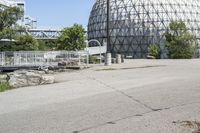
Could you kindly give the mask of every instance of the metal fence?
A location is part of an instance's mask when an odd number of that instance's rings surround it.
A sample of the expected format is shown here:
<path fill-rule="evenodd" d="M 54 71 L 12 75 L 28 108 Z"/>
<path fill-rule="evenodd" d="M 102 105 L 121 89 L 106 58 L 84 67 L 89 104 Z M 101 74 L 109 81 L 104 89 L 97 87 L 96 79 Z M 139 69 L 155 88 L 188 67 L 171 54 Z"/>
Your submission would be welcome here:
<path fill-rule="evenodd" d="M 5 53 L 1 52 L 3 53 L 0 53 L 0 66 L 3 66 L 5 63 Z"/>
<path fill-rule="evenodd" d="M 67 66 L 87 66 L 88 64 L 88 52 L 84 51 L 80 51 L 76 52 L 72 51 L 44 51 L 46 52 L 40 51 L 20 51 L 18 52 L 0 52 L 0 66 L 3 67 L 14 67 L 27 66 L 31 66 L 35 67 L 36 66 L 41 67 L 56 66 L 64 64 Z"/>

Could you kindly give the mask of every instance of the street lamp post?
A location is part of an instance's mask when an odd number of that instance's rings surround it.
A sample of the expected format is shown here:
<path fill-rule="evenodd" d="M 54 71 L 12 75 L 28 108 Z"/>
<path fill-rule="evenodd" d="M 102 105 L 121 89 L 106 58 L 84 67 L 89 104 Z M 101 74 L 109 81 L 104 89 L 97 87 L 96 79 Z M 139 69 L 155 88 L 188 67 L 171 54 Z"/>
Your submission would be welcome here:
<path fill-rule="evenodd" d="M 110 0 L 107 0 L 107 21 L 106 19 L 107 23 L 107 53 L 110 53 L 111 52 L 110 43 L 110 34 L 109 29 L 110 31 L 110 25 L 109 21 L 110 17 Z"/>
<path fill-rule="evenodd" d="M 107 66 L 111 65 L 111 53 L 110 38 L 110 22 L 109 24 L 110 16 L 110 0 L 107 0 L 107 51 L 105 65 Z"/>

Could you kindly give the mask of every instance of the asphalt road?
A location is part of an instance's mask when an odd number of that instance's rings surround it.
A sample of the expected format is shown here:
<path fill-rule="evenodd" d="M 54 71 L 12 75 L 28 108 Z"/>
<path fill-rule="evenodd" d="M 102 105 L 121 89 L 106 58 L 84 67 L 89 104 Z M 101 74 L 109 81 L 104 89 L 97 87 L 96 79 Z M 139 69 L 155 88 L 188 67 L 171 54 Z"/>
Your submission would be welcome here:
<path fill-rule="evenodd" d="M 67 73 L 60 73 L 56 75 L 58 83 L 51 85 L 21 88 L 1 93 L 0 94 L 0 133 L 191 133 L 197 129 L 185 126 L 180 122 L 187 121 L 193 121 L 200 122 L 200 60 L 126 60 L 126 64 L 114 65 L 110 67 L 98 66 L 94 66 L 90 69 Z"/>

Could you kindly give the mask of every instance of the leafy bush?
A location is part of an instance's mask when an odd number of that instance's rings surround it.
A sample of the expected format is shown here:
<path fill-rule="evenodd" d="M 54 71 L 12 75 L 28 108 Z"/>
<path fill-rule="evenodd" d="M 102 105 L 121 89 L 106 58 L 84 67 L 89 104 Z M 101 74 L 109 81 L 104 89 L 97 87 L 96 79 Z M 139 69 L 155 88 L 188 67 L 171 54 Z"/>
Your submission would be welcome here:
<path fill-rule="evenodd" d="M 99 59 L 95 56 L 89 56 L 89 63 L 92 64 L 99 64 L 100 63 L 100 59 Z"/>
<path fill-rule="evenodd" d="M 48 46 L 44 43 L 46 42 L 42 40 L 37 40 L 38 42 L 38 50 L 41 51 L 45 51 L 49 50 Z"/>
<path fill-rule="evenodd" d="M 0 92 L 1 92 L 11 89 L 11 86 L 7 83 L 0 83 Z"/>
<path fill-rule="evenodd" d="M 148 49 L 149 53 L 149 55 L 154 57 L 158 59 L 159 57 L 160 59 L 160 49 L 158 45 L 154 44 L 150 45 Z"/>
<path fill-rule="evenodd" d="M 187 27 L 185 23 L 181 21 L 172 21 L 169 26 L 169 32 L 168 30 L 165 34 L 166 42 L 166 46 L 168 50 L 169 54 L 169 57 L 173 59 L 191 59 L 194 55 L 197 48 L 195 43 L 197 39 L 196 40 L 196 36 L 189 32 Z"/>
<path fill-rule="evenodd" d="M 52 40 L 54 39 L 50 40 L 37 40 L 38 42 L 38 50 L 41 51 L 48 51 L 57 50 L 58 46 L 57 48 L 57 40 Z"/>

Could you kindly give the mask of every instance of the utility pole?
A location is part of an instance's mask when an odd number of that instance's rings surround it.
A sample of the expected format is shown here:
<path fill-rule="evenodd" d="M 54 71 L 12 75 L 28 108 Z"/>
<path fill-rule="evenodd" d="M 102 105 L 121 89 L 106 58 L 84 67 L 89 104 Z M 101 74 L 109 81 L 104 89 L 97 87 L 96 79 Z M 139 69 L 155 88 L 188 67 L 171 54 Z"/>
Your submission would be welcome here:
<path fill-rule="evenodd" d="M 110 20 L 110 0 L 107 0 L 107 50 L 105 64 L 106 66 L 110 66 L 112 64 L 111 61 L 112 56 L 111 58 L 111 52 L 110 37 L 110 22 L 109 24 Z"/>
<path fill-rule="evenodd" d="M 110 22 L 109 24 L 110 16 L 110 0 L 107 0 L 107 53 L 110 53 L 111 52 L 110 41 Z"/>

